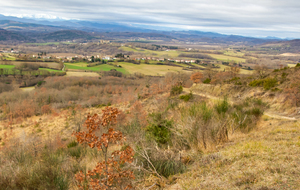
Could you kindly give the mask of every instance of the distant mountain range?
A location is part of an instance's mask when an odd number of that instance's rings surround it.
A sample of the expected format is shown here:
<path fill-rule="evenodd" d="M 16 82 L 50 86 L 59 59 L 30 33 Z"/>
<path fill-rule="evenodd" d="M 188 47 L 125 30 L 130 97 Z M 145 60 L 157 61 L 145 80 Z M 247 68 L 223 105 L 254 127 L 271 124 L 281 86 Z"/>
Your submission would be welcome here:
<path fill-rule="evenodd" d="M 197 42 L 218 43 L 231 44 L 240 43 L 250 45 L 255 45 L 269 42 L 280 41 L 281 39 L 272 37 L 264 38 L 247 37 L 235 35 L 226 35 L 212 32 L 190 31 L 167 31 L 153 30 L 114 23 L 105 23 L 88 21 L 74 20 L 51 20 L 22 18 L 0 15 L 0 29 L 4 29 L 0 33 L 0 41 L 53 41 L 74 40 L 78 39 L 85 40 L 91 40 L 99 38 L 104 39 L 129 39 L 131 40 L 141 38 L 145 38 L 150 40 L 157 39 L 168 41 L 175 39 L 176 40 L 187 42 Z"/>

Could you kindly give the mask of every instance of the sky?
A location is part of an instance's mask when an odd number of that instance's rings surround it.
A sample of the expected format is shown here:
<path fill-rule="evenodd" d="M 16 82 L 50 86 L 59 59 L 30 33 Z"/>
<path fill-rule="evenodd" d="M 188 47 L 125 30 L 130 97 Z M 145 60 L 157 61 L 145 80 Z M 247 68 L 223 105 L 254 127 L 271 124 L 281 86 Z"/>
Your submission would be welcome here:
<path fill-rule="evenodd" d="M 45 18 L 50 19 L 75 19 L 106 22 L 117 22 L 135 26 L 142 26 L 154 29 L 169 28 L 175 30 L 194 30 L 216 32 L 226 34 L 230 34 L 259 37 L 274 36 L 284 38 L 300 38 L 300 0 L 200 0 L 105 0 L 41 0 L 0 0 L 0 14 L 9 16 Z"/>

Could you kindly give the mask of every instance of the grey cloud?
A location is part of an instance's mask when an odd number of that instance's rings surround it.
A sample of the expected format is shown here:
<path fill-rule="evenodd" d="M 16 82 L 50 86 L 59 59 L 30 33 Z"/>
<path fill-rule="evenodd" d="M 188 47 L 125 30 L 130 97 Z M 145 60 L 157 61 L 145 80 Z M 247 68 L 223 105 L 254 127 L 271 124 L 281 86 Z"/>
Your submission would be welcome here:
<path fill-rule="evenodd" d="M 110 22 L 134 23 L 155 25 L 172 26 L 179 29 L 190 29 L 190 28 L 227 33 L 235 33 L 254 36 L 261 35 L 267 35 L 271 36 L 276 35 L 282 37 L 300 37 L 300 34 L 296 31 L 300 31 L 300 0 L 238 0 L 174 0 L 114 0 L 106 1 L 100 0 L 94 1 L 72 0 L 16 0 L 10 1 L 4 0 L 0 0 L 1 5 L 0 12 L 6 14 L 49 14 L 61 17 L 88 20 L 94 20 Z"/>

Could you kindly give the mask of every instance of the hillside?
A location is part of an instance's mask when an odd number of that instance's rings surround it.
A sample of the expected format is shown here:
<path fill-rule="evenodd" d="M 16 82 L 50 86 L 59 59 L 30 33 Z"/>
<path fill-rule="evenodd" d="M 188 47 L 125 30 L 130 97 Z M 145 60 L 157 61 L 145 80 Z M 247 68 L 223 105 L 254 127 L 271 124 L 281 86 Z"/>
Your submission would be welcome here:
<path fill-rule="evenodd" d="M 28 39 L 28 38 L 16 32 L 13 32 L 2 29 L 0 29 L 0 41 L 27 41 Z"/>
<path fill-rule="evenodd" d="M 165 31 L 157 29 L 158 30 L 151 30 L 140 27 L 136 27 L 117 23 L 108 23 L 92 21 L 65 20 L 53 21 L 28 19 L 24 18 L 8 17 L 1 15 L 0 14 L 0 27 L 8 30 L 24 32 L 24 35 L 29 32 L 28 36 L 38 36 L 44 33 L 48 33 L 63 30 L 81 31 L 98 33 L 98 35 L 110 40 L 115 39 L 120 40 L 118 39 L 132 40 L 142 38 L 146 38 L 152 40 L 163 40 L 168 42 L 172 40 L 176 40 L 184 42 L 189 42 L 230 45 L 236 44 L 237 45 L 257 45 L 267 43 L 280 41 L 277 39 L 271 39 L 267 38 L 265 39 L 234 35 L 227 35 L 213 32 L 191 31 L 193 30 L 185 31 Z M 72 37 L 68 38 L 62 34 L 62 39 L 71 39 L 78 38 L 79 36 L 71 33 Z M 90 40 L 92 38 L 87 37 L 86 40 Z M 53 40 L 50 35 L 49 39 Z M 55 41 L 61 40 L 59 38 Z"/>
<path fill-rule="evenodd" d="M 89 34 L 89 33 L 81 31 L 75 30 L 62 30 L 55 32 L 46 34 L 40 37 L 42 40 L 47 41 L 58 41 L 73 40 L 78 39 L 87 40 L 91 40 L 95 38 Z"/>
<path fill-rule="evenodd" d="M 284 41 L 272 42 L 266 43 L 261 45 L 261 47 L 267 49 L 271 49 L 280 53 L 299 53 L 300 51 L 300 39 L 296 39 L 292 40 Z"/>
<path fill-rule="evenodd" d="M 250 189 L 259 190 L 282 189 L 300 189 L 299 177 L 300 133 L 299 114 L 296 109 L 300 102 L 299 83 L 300 65 L 293 68 L 285 68 L 244 75 L 233 70 L 217 72 L 204 70 L 202 74 L 181 72 L 167 73 L 163 76 L 145 76 L 141 74 L 121 75 L 114 77 L 113 72 L 105 71 L 91 75 L 77 75 L 66 77 L 47 77 L 31 91 L 23 92 L 18 89 L 8 88 L 7 83 L 3 84 L 4 91 L 0 94 L 0 142 L 0 168 L 2 172 L 0 176 L 0 185 L 6 189 L 17 187 L 52 189 L 74 189 L 83 182 L 77 176 L 83 171 L 91 170 L 105 159 L 100 149 L 93 149 L 77 140 L 73 135 L 79 131 L 87 132 L 90 124 L 104 130 L 107 125 L 98 123 L 104 121 L 110 121 L 110 116 L 118 112 L 115 122 L 110 123 L 118 139 L 122 135 L 127 138 L 124 146 L 112 141 L 109 147 L 109 153 L 118 150 L 122 151 L 130 149 L 129 155 L 134 152 L 134 162 L 130 162 L 132 156 L 128 157 L 129 163 L 122 162 L 120 170 L 133 171 L 134 177 L 122 178 L 123 182 L 130 183 L 137 189 L 203 189 Z M 101 111 L 115 108 L 118 110 L 108 114 Z M 95 121 L 87 114 L 98 114 Z M 112 185 L 119 185 L 117 181 Z"/>
<path fill-rule="evenodd" d="M 64 29 L 66 27 L 59 27 L 46 25 L 30 23 L 14 21 L 10 20 L 0 20 L 0 28 L 11 31 L 26 32 L 42 32 L 40 33 L 48 32 L 52 32 Z"/>

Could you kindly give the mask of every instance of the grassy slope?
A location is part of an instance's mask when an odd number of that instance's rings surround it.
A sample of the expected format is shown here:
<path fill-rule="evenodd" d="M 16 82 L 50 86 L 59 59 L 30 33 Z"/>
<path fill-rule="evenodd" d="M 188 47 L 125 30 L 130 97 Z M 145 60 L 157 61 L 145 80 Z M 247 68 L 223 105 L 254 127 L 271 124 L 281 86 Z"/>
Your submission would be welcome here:
<path fill-rule="evenodd" d="M 14 61 L 12 60 L 16 60 L 16 57 L 15 57 L 9 54 L 5 53 L 3 55 L 5 56 L 4 59 Z"/>
<path fill-rule="evenodd" d="M 204 157 L 192 166 L 190 171 L 179 176 L 179 184 L 185 189 L 248 189 L 258 189 L 264 187 L 278 189 L 300 189 L 300 182 L 299 178 L 300 174 L 300 123 L 288 121 L 273 119 L 264 116 L 258 128 L 247 134 L 235 134 L 229 139 L 231 140 L 224 148 L 220 147 L 219 151 L 215 153 L 204 155 Z"/>

